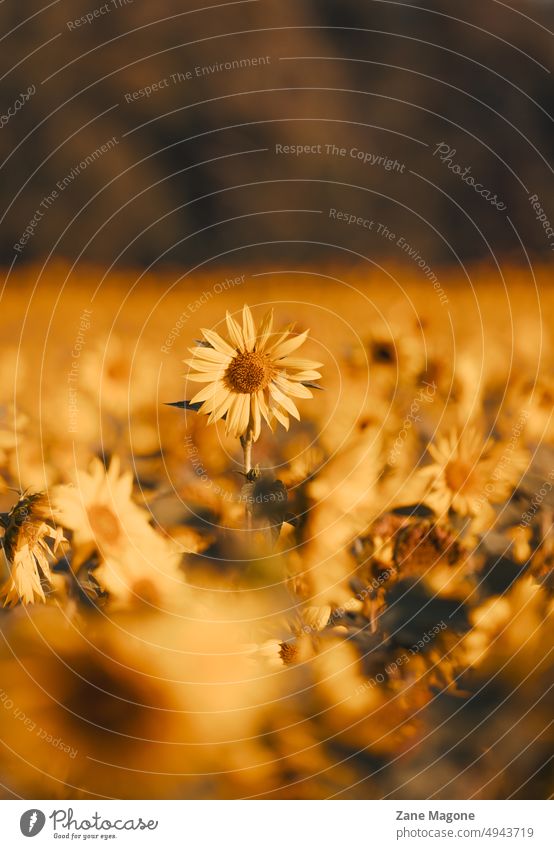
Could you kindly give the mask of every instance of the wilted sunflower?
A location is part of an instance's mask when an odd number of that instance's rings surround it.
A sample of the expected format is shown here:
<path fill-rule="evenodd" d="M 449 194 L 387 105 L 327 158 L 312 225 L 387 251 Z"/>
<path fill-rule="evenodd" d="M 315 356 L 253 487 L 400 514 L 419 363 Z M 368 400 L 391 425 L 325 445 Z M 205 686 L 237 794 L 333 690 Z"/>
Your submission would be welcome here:
<path fill-rule="evenodd" d="M 186 375 L 190 381 L 208 384 L 192 398 L 190 403 L 202 403 L 199 412 L 209 413 L 209 424 L 226 416 L 226 433 L 239 437 L 250 431 L 253 440 L 259 439 L 262 417 L 272 429 L 274 418 L 288 430 L 290 415 L 299 420 L 300 415 L 292 398 L 313 398 L 312 393 L 306 384 L 321 377 L 317 370 L 322 364 L 311 360 L 290 356 L 307 338 L 309 331 L 291 337 L 291 326 L 279 333 L 273 333 L 273 311 L 268 311 L 257 330 L 250 309 L 246 304 L 242 313 L 242 326 L 227 312 L 226 320 L 229 342 L 213 330 L 202 329 L 206 341 L 190 349 L 194 356 L 184 362 L 196 371 Z"/>
<path fill-rule="evenodd" d="M 54 554 L 63 539 L 62 529 L 55 526 L 53 514 L 45 493 L 23 494 L 8 513 L 0 514 L 0 524 L 5 530 L 2 546 L 9 575 L 8 579 L 0 591 L 5 606 L 14 606 L 20 599 L 23 604 L 33 603 L 37 597 L 45 601 L 44 591 L 41 584 L 42 579 L 50 579 L 50 571 L 48 557 Z M 49 544 L 48 540 L 54 541 Z"/>

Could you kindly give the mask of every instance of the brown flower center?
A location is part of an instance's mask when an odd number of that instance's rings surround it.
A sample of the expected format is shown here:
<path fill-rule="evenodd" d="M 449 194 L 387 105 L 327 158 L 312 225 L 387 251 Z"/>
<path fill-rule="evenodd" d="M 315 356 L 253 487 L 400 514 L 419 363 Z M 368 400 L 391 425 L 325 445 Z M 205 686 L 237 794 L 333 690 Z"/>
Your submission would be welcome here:
<path fill-rule="evenodd" d="M 94 535 L 102 543 L 110 545 L 115 545 L 119 539 L 121 534 L 121 529 L 119 521 L 113 511 L 104 505 L 95 504 L 91 506 L 88 511 L 89 522 Z"/>
<path fill-rule="evenodd" d="M 47 507 L 42 494 L 38 493 L 27 496 L 23 496 L 8 514 L 4 514 L 4 519 L 1 526 L 5 529 L 3 540 L 3 547 L 9 561 L 13 562 L 16 550 L 21 546 L 28 545 L 31 552 L 38 541 L 44 537 L 50 526 L 45 523 L 44 519 L 49 518 Z"/>
<path fill-rule="evenodd" d="M 115 359 L 107 365 L 106 373 L 109 378 L 115 381 L 129 381 L 130 374 L 129 363 L 121 357 L 116 359 Z"/>
<path fill-rule="evenodd" d="M 397 358 L 394 343 L 391 343 L 384 341 L 373 342 L 371 349 L 372 358 L 374 362 L 386 365 L 394 364 Z"/>
<path fill-rule="evenodd" d="M 296 662 L 298 655 L 298 648 L 294 643 L 290 642 L 281 642 L 280 645 L 280 649 L 279 654 L 282 660 L 285 665 L 290 665 Z"/>
<path fill-rule="evenodd" d="M 226 370 L 224 379 L 228 388 L 236 393 L 250 394 L 266 387 L 270 381 L 273 373 L 272 365 L 268 356 L 258 352 L 238 352 Z"/>
<path fill-rule="evenodd" d="M 149 604 L 158 605 L 160 604 L 160 596 L 154 583 L 146 578 L 143 578 L 133 583 L 132 588 L 132 592 L 137 598 L 137 599 Z"/>
<path fill-rule="evenodd" d="M 451 491 L 458 492 L 467 489 L 471 482 L 471 469 L 469 465 L 460 461 L 455 461 L 446 465 L 445 474 L 446 482 Z"/>

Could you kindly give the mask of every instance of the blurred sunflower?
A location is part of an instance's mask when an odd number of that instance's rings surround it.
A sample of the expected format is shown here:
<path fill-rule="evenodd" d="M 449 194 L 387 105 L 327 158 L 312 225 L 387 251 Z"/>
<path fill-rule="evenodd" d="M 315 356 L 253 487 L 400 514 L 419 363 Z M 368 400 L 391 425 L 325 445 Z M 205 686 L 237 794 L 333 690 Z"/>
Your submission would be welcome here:
<path fill-rule="evenodd" d="M 480 433 L 475 427 L 470 426 L 460 432 L 452 430 L 448 436 L 440 437 L 434 445 L 429 445 L 428 451 L 436 462 L 417 471 L 414 486 L 423 489 L 418 495 L 437 513 L 441 514 L 451 509 L 462 515 L 476 516 L 489 513 L 491 504 L 504 501 L 515 487 L 528 460 L 528 451 L 509 444 L 495 443 L 491 440 L 484 440 Z"/>
<path fill-rule="evenodd" d="M 272 623 L 272 629 L 276 634 L 253 648 L 259 659 L 274 670 L 286 666 L 306 661 L 313 655 L 317 647 L 317 634 L 325 629 L 331 616 L 331 609 L 330 605 L 314 606 L 307 605 L 286 617 L 281 617 L 276 621 Z"/>
<path fill-rule="evenodd" d="M 127 338 L 112 334 L 99 340 L 95 345 L 83 353 L 81 368 L 83 390 L 97 407 L 121 420 L 127 419 L 132 411 L 147 407 L 156 393 L 156 376 L 152 369 L 149 352 L 130 344 Z"/>
<path fill-rule="evenodd" d="M 299 420 L 300 414 L 292 398 L 304 399 L 314 397 L 306 384 L 321 377 L 317 370 L 322 364 L 312 360 L 289 356 L 307 339 L 309 331 L 291 337 L 291 326 L 280 333 L 273 333 L 273 312 L 269 310 L 256 330 L 250 308 L 245 304 L 242 314 L 242 328 L 228 311 L 226 319 L 229 342 L 213 330 L 202 329 L 205 341 L 190 349 L 194 357 L 184 362 L 196 371 L 186 375 L 190 381 L 208 384 L 192 398 L 190 403 L 201 403 L 200 412 L 209 414 L 209 424 L 226 416 L 226 433 L 240 438 L 250 429 L 254 441 L 260 437 L 262 417 L 272 429 L 274 418 L 288 430 L 290 415 Z"/>
<path fill-rule="evenodd" d="M 96 569 L 96 576 L 102 585 L 115 599 L 130 601 L 135 597 L 158 604 L 164 597 L 171 598 L 182 584 L 182 576 L 179 571 L 180 553 L 149 524 L 150 513 L 132 501 L 133 478 L 130 472 L 120 473 L 120 460 L 114 456 L 107 471 L 97 457 L 92 461 L 89 472 L 80 472 L 77 476 L 77 487 L 63 485 L 54 488 L 53 497 L 59 512 L 60 524 L 73 532 L 73 569 L 77 568 L 98 551 L 103 563 Z"/>
<path fill-rule="evenodd" d="M 530 669 L 536 670 L 540 666 L 552 669 L 551 653 L 540 650 L 542 641 L 549 645 L 548 634 L 552 634 L 554 626 L 554 608 L 549 602 L 549 595 L 529 576 L 525 576 L 504 595 L 489 598 L 471 612 L 472 628 L 463 640 L 461 647 L 468 667 L 477 668 L 484 667 L 495 671 L 500 670 L 501 675 L 513 674 L 513 669 L 519 667 L 526 672 Z"/>
<path fill-rule="evenodd" d="M 511 407 L 516 415 L 523 409 L 527 411 L 525 430 L 526 437 L 530 442 L 539 444 L 544 443 L 552 443 L 554 439 L 554 380 L 548 372 L 532 379 L 525 378 L 513 387 L 511 394 Z"/>
<path fill-rule="evenodd" d="M 19 601 L 26 605 L 32 603 L 38 598 L 45 602 L 45 596 L 42 584 L 43 579 L 50 580 L 49 556 L 53 556 L 63 539 L 62 529 L 55 525 L 52 511 L 45 493 L 23 494 L 13 508 L 7 513 L 0 514 L 0 525 L 5 529 L 2 544 L 3 552 L 9 575 L 8 579 L 0 591 L 0 597 L 4 599 L 4 606 L 13 606 Z"/>
<path fill-rule="evenodd" d="M 78 472 L 77 477 L 77 486 L 59 486 L 54 489 L 54 497 L 62 525 L 73 532 L 73 545 L 75 552 L 75 560 L 79 563 L 88 558 L 97 548 L 102 555 L 118 557 L 125 550 L 131 540 L 141 536 L 148 524 L 148 514 L 133 503 L 131 496 L 133 479 L 129 471 L 120 475 L 120 460 L 114 456 L 107 471 L 99 458 L 92 459 L 89 472 Z"/>

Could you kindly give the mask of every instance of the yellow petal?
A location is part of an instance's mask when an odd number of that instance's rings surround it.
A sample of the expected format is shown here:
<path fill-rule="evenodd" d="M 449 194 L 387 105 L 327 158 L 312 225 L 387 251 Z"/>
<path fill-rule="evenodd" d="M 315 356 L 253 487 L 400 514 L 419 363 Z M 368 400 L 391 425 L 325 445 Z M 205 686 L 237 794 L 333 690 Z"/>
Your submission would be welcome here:
<path fill-rule="evenodd" d="M 203 372 L 207 372 L 211 371 L 213 372 L 220 371 L 225 368 L 224 364 L 218 363 L 212 363 L 195 358 L 183 361 L 192 368 Z"/>
<path fill-rule="evenodd" d="M 227 416 L 227 433 L 237 437 L 243 435 L 248 425 L 250 396 L 246 394 L 235 394 Z"/>
<path fill-rule="evenodd" d="M 308 359 L 293 357 L 283 357 L 285 358 L 280 358 L 278 363 L 279 367 L 284 366 L 297 369 L 308 370 L 318 369 L 323 367 L 323 363 Z"/>
<path fill-rule="evenodd" d="M 316 380 L 321 378 L 321 373 L 316 371 L 302 371 L 304 372 L 292 373 L 287 372 L 286 375 L 287 379 L 291 381 L 295 381 L 299 382 Z"/>
<path fill-rule="evenodd" d="M 218 351 L 231 357 L 234 357 L 236 352 L 219 334 L 214 331 L 207 329 L 202 329 L 202 332 L 207 341 Z"/>
<path fill-rule="evenodd" d="M 252 430 L 253 441 L 255 441 L 259 438 L 261 431 L 261 415 L 258 394 L 256 394 L 251 396 L 251 408 Z"/>
<path fill-rule="evenodd" d="M 251 396 L 246 394 L 241 396 L 242 400 L 237 426 L 240 435 L 244 434 L 248 428 L 250 417 Z"/>
<path fill-rule="evenodd" d="M 223 384 L 218 381 L 208 385 L 202 389 L 197 393 L 191 399 L 190 403 L 197 403 L 206 401 L 213 397 L 221 388 Z"/>
<path fill-rule="evenodd" d="M 260 326 L 258 333 L 258 337 L 256 345 L 256 350 L 259 352 L 263 352 L 271 335 L 273 324 L 273 311 L 271 308 L 265 315 Z"/>
<path fill-rule="evenodd" d="M 291 415 L 298 420 L 300 420 L 300 414 L 293 401 L 286 395 L 272 382 L 269 386 L 269 390 L 271 395 L 278 403 L 281 406 Z"/>
<path fill-rule="evenodd" d="M 309 329 L 302 333 L 285 341 L 270 350 L 274 359 L 280 359 L 287 356 L 287 355 L 301 346 L 306 339 L 309 333 Z"/>
<path fill-rule="evenodd" d="M 233 400 L 233 394 L 228 390 L 224 399 L 223 397 L 216 407 L 215 404 L 207 422 L 210 424 L 219 419 L 223 417 L 228 411 L 230 407 Z"/>
<path fill-rule="evenodd" d="M 201 413 L 212 414 L 216 419 L 221 417 L 222 413 L 218 411 L 224 407 L 224 403 L 227 399 L 230 393 L 223 384 L 219 384 L 216 388 L 216 391 L 210 397 L 206 398 L 199 411 Z"/>
<path fill-rule="evenodd" d="M 271 427 L 270 416 L 270 412 L 267 406 L 263 390 L 259 390 L 257 394 L 257 399 L 261 414 L 269 426 Z"/>
<path fill-rule="evenodd" d="M 189 349 L 196 359 L 205 360 L 211 362 L 226 364 L 230 363 L 231 357 L 227 354 L 216 349 L 203 346 L 199 346 Z"/>
<path fill-rule="evenodd" d="M 320 631 L 327 625 L 331 614 L 331 608 L 328 604 L 321 606 L 310 606 L 305 608 L 302 613 L 302 617 L 306 627 L 311 630 Z"/>
<path fill-rule="evenodd" d="M 243 334 L 239 324 L 235 320 L 227 310 L 226 317 L 226 323 L 230 339 L 235 346 L 242 351 L 245 349 L 245 344 Z"/>
<path fill-rule="evenodd" d="M 289 324 L 284 330 L 279 333 L 275 334 L 274 338 L 269 341 L 266 345 L 266 352 L 270 353 L 289 337 L 294 327 L 294 324 Z"/>
<path fill-rule="evenodd" d="M 272 415 L 276 418 L 287 431 L 289 430 L 289 420 L 287 416 L 280 410 L 276 407 L 274 405 L 271 409 Z"/>
<path fill-rule="evenodd" d="M 300 383 L 294 383 L 281 376 L 274 378 L 274 384 L 278 386 L 284 393 L 298 398 L 309 399 L 313 398 L 312 392 L 306 387 L 305 387 Z"/>
<path fill-rule="evenodd" d="M 246 303 L 243 308 L 243 334 L 246 350 L 252 351 L 256 340 L 256 331 L 251 311 Z"/>
<path fill-rule="evenodd" d="M 194 382 L 206 383 L 218 380 L 224 376 L 225 371 L 220 370 L 216 372 L 192 373 L 186 375 L 187 380 Z"/>

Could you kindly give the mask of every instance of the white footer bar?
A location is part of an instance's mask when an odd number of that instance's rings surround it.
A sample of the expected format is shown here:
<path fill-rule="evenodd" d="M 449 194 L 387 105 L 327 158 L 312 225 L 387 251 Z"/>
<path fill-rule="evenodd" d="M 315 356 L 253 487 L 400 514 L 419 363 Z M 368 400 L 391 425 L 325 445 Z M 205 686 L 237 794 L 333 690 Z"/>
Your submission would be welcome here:
<path fill-rule="evenodd" d="M 419 847 L 442 849 L 480 847 L 511 849 L 550 849 L 554 848 L 553 801 L 448 801 L 444 802 L 360 801 L 141 801 L 1 801 L 2 847 L 87 845 L 91 846 L 112 845 L 117 848 L 147 846 L 169 849 L 193 846 L 197 849 L 300 849 L 342 847 L 346 841 L 357 849 L 379 849 Z"/>

